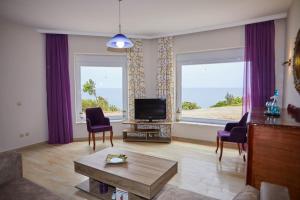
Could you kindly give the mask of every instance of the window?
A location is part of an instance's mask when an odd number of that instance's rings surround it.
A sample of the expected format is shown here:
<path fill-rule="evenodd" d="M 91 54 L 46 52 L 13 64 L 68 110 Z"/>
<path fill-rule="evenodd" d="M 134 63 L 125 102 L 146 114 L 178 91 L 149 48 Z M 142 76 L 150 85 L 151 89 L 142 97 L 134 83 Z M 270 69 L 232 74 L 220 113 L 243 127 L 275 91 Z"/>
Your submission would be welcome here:
<path fill-rule="evenodd" d="M 244 73 L 243 50 L 241 49 L 229 49 L 231 50 L 214 51 L 198 53 L 182 54 L 177 56 L 177 109 L 181 110 L 182 121 L 194 121 L 206 123 L 214 123 L 223 124 L 228 121 L 239 120 L 242 114 L 243 77 Z"/>
<path fill-rule="evenodd" d="M 76 118 L 77 122 L 85 122 L 85 109 L 91 107 L 101 107 L 104 112 L 104 114 L 112 120 L 119 120 L 123 118 L 127 109 L 127 88 L 126 57 L 122 56 L 110 56 L 88 55 L 75 55 L 75 63 L 76 71 L 75 69 L 76 91 Z"/>

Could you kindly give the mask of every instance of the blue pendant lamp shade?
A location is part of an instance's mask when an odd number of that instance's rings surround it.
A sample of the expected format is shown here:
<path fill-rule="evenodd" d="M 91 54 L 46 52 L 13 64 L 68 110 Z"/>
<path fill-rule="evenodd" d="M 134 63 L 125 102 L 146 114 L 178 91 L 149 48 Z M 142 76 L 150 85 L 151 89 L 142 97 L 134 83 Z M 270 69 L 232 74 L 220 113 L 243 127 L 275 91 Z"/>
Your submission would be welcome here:
<path fill-rule="evenodd" d="M 117 34 L 108 41 L 106 45 L 108 46 L 106 47 L 115 48 L 129 48 L 133 47 L 133 44 L 131 40 L 130 40 L 124 35 L 120 33 L 118 34 Z"/>
<path fill-rule="evenodd" d="M 121 17 L 120 19 L 121 13 L 120 4 L 122 0 L 118 0 L 119 2 L 119 34 L 117 34 L 110 39 L 106 44 L 107 47 L 114 48 L 130 48 L 134 45 L 131 40 L 128 39 L 125 35 L 121 34 Z"/>

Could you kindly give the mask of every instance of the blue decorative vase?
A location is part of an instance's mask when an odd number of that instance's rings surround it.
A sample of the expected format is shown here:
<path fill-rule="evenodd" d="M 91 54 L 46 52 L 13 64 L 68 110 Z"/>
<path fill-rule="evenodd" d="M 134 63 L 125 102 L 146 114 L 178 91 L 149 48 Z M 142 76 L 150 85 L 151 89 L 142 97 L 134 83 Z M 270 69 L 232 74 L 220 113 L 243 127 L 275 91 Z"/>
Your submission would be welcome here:
<path fill-rule="evenodd" d="M 277 89 L 274 92 L 274 96 L 270 97 L 271 101 L 266 102 L 266 109 L 265 114 L 269 116 L 278 116 L 276 117 L 280 116 L 279 98 L 279 93 Z"/>

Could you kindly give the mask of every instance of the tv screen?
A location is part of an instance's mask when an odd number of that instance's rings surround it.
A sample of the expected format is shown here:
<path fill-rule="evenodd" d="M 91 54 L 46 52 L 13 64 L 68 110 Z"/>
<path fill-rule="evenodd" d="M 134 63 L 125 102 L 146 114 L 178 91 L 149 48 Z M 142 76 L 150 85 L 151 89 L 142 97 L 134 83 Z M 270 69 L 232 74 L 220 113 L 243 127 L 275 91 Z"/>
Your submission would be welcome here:
<path fill-rule="evenodd" d="M 135 99 L 135 119 L 145 120 L 149 120 L 149 121 L 161 119 L 166 119 L 166 99 Z"/>

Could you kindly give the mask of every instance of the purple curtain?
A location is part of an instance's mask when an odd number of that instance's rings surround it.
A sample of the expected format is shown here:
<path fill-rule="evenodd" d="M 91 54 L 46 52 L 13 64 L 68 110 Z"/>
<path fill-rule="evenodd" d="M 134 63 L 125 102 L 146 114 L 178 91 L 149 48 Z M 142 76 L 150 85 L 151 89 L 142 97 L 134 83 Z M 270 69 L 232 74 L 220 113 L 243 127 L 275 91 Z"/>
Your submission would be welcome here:
<path fill-rule="evenodd" d="M 47 97 L 48 125 L 48 132 L 49 136 L 48 143 L 53 144 L 63 144 L 72 142 L 73 138 L 72 119 L 71 112 L 70 89 L 69 75 L 68 64 L 68 35 L 52 34 L 46 34 L 46 75 Z"/>
<path fill-rule="evenodd" d="M 245 64 L 244 85 L 243 108 L 243 113 L 250 111 L 254 108 L 262 108 L 265 106 L 265 102 L 274 94 L 275 84 L 275 50 L 274 46 L 275 38 L 275 30 L 274 21 L 268 21 L 259 23 L 246 25 L 245 30 Z"/>

